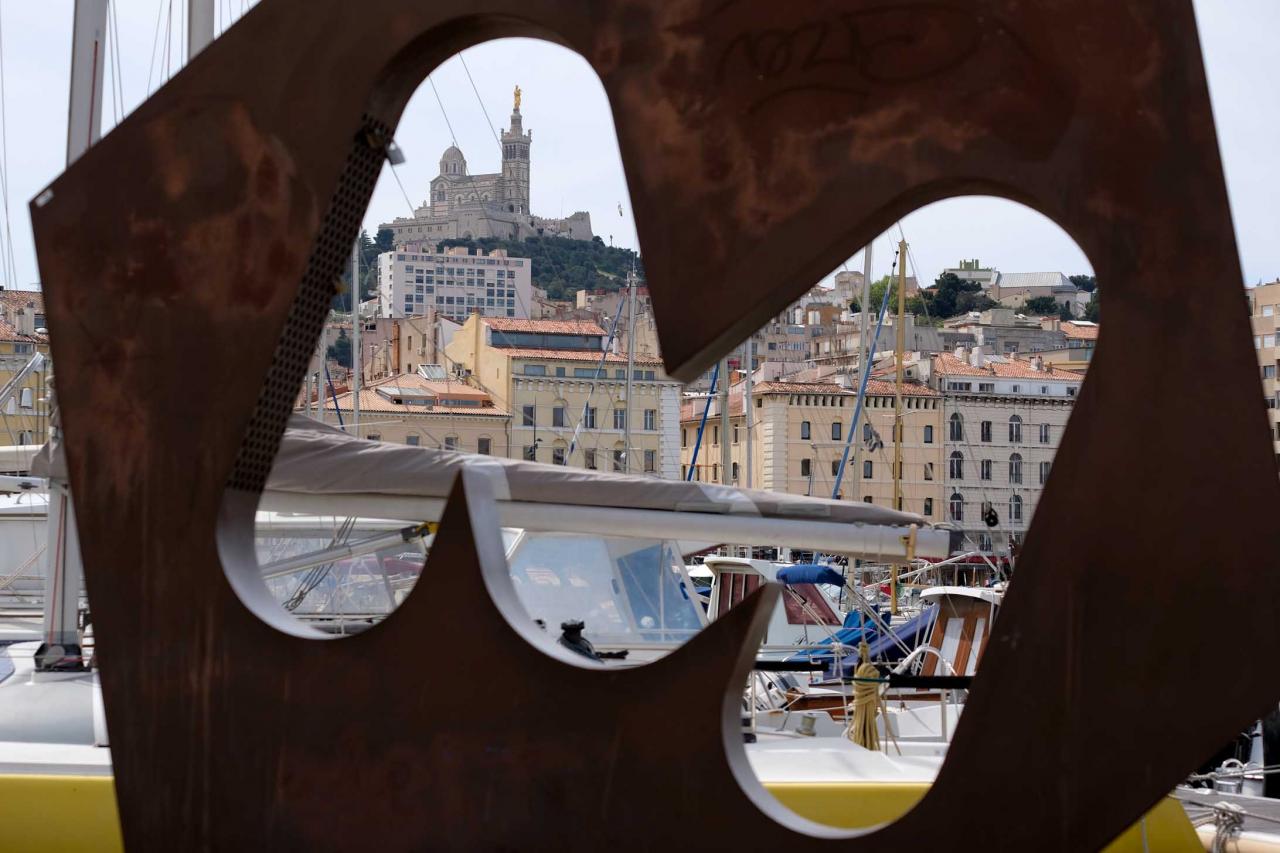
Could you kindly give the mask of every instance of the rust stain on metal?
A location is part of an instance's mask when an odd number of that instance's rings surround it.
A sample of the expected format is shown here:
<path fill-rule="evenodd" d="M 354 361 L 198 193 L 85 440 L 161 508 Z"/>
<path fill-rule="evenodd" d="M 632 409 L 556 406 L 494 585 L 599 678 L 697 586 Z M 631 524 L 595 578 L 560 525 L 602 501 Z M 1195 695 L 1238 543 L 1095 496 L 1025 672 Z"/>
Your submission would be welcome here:
<path fill-rule="evenodd" d="M 1239 288 L 1241 280 L 1190 1 L 1141 0 L 767 3 L 640 0 L 442 0 L 432 3 L 265 0 L 54 182 L 52 200 L 31 209 L 50 315 L 67 451 L 94 614 L 124 837 L 132 849 L 676 848 L 699 842 L 748 848 L 899 850 L 979 837 L 1005 849 L 1096 849 L 1127 826 L 1210 752 L 1276 700 L 1280 575 L 1260 570 L 1258 555 L 1280 552 L 1280 495 Z M 1108 321 L 945 767 L 927 797 L 897 824 L 855 840 L 818 839 L 793 826 L 743 771 L 730 720 L 762 613 L 753 599 L 661 663 L 624 672 L 587 671 L 543 655 L 497 610 L 479 573 L 490 563 L 497 519 L 479 481 L 459 486 L 431 558 L 431 581 L 377 629 L 337 643 L 276 632 L 245 608 L 223 573 L 252 571 L 251 507 L 380 167 L 364 128 L 392 129 L 422 76 L 469 42 L 503 36 L 555 37 L 592 61 L 611 99 L 664 354 L 673 376 L 694 377 L 903 213 L 950 194 L 999 193 L 1032 205 L 1062 226 L 1086 251 L 1107 294 Z M 1260 654 L 1227 660 L 1182 635 L 1201 620 L 1206 566 L 1220 597 L 1235 603 L 1239 644 Z M 457 631 L 474 655 L 408 670 L 397 663 L 425 641 Z M 1215 672 L 1216 702 L 1185 703 L 1187 672 Z M 1185 317 L 1204 316 L 1196 349 L 1185 346 Z M 442 685 L 469 684 L 466 702 L 442 701 Z M 670 739 L 660 721 L 681 714 L 687 737 Z M 1256 411 L 1246 419 L 1186 417 L 1204 411 Z M 477 666 L 504 661 L 500 675 L 476 680 Z"/>

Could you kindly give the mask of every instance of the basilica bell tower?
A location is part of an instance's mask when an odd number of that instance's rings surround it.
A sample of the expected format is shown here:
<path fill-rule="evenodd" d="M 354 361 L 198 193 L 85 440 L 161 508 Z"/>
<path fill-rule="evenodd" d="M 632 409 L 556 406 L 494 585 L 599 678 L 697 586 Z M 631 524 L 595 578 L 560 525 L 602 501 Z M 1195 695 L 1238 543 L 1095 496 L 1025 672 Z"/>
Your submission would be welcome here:
<path fill-rule="evenodd" d="M 521 90 L 517 85 L 514 90 L 513 105 L 509 128 L 502 133 L 502 171 L 505 187 L 505 197 L 502 202 L 510 212 L 530 214 L 530 158 L 531 132 L 523 131 L 521 111 Z"/>

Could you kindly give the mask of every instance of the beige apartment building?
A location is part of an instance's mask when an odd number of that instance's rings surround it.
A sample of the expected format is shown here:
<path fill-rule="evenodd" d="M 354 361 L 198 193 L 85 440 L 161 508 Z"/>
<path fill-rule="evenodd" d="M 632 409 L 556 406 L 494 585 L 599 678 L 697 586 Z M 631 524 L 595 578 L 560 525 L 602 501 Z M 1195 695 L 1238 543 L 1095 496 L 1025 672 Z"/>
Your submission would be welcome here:
<path fill-rule="evenodd" d="M 980 348 L 960 350 L 935 356 L 930 363 L 930 383 L 944 396 L 946 505 L 942 518 L 961 529 L 967 539 L 966 548 L 1005 554 L 1010 544 L 1022 542 L 1049 477 L 1055 455 L 1083 380 L 1083 373 L 1057 368 L 1038 355 L 1028 359 L 986 355 Z"/>
<path fill-rule="evenodd" d="M 1268 415 L 1277 461 L 1280 464 L 1280 388 L 1277 384 L 1277 372 L 1280 367 L 1280 351 L 1277 347 L 1277 338 L 1280 334 L 1280 281 L 1254 287 L 1248 290 L 1254 346 L 1257 354 L 1264 398 L 1268 409 Z"/>
<path fill-rule="evenodd" d="M 857 395 L 854 390 L 829 382 L 761 382 L 753 388 L 752 427 L 753 488 L 830 498 L 853 419 Z M 903 431 L 902 509 L 941 521 L 943 510 L 943 418 L 941 394 L 925 385 L 909 383 L 904 386 Z M 855 437 L 839 492 L 840 497 L 892 507 L 894 491 L 893 440 L 895 385 L 889 381 L 869 380 L 861 432 Z M 745 429 L 743 383 L 733 387 L 730 398 L 730 436 L 721 436 L 718 398 L 713 400 L 695 465 L 693 455 L 706 398 L 686 401 L 681 418 L 681 456 L 682 476 L 693 466 L 694 480 L 721 482 L 721 440 L 730 442 L 731 483 L 745 487 Z"/>
<path fill-rule="evenodd" d="M 360 391 L 360 425 L 357 432 L 354 428 L 353 394 L 348 390 L 326 400 L 322 411 L 317 411 L 315 417 L 333 426 L 341 425 L 363 438 L 402 444 L 501 456 L 510 456 L 510 413 L 495 405 L 488 394 L 464 382 L 455 380 L 434 381 L 417 374 L 407 374 L 374 381 Z"/>
<path fill-rule="evenodd" d="M 606 332 L 597 323 L 485 317 L 473 314 L 444 348 L 450 364 L 465 371 L 469 382 L 491 394 L 498 406 L 512 411 L 510 456 L 584 468 L 675 478 L 678 474 L 680 385 L 667 377 L 657 356 L 635 355 L 631 401 L 626 400 L 627 355 L 603 349 Z M 625 443 L 627 418 L 631 419 L 631 453 Z"/>

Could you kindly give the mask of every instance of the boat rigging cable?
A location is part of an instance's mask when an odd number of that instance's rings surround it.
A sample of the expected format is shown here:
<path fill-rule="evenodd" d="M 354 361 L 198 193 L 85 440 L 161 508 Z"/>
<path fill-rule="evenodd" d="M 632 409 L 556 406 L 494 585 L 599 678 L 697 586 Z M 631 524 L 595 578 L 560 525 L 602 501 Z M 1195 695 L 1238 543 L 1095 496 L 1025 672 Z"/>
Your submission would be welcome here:
<path fill-rule="evenodd" d="M 693 479 L 697 466 L 698 456 L 712 402 L 715 394 L 720 364 L 718 360 L 712 374 L 710 387 L 697 433 L 691 460 L 685 479 L 689 481 Z"/>
<path fill-rule="evenodd" d="M 832 492 L 832 499 L 838 499 L 840 488 L 849 457 L 853 436 L 857 431 L 856 426 L 860 421 L 864 405 L 867 385 L 871 374 L 873 360 L 869 357 L 863 369 L 851 427 L 847 433 Z M 893 274 L 899 259 L 896 251 L 890 273 L 890 283 L 886 285 L 871 349 L 873 353 L 878 342 L 885 318 L 892 286 Z M 900 440 L 902 435 L 898 435 L 896 440 Z"/>
<path fill-rule="evenodd" d="M 5 92 L 3 44 L 3 30 L 0 24 L 0 194 L 2 198 L 4 218 L 4 238 L 0 253 L 4 256 L 0 261 L 3 265 L 3 276 L 8 282 L 11 289 L 18 289 L 17 273 L 13 245 L 9 199 L 7 159 L 7 106 Z"/>

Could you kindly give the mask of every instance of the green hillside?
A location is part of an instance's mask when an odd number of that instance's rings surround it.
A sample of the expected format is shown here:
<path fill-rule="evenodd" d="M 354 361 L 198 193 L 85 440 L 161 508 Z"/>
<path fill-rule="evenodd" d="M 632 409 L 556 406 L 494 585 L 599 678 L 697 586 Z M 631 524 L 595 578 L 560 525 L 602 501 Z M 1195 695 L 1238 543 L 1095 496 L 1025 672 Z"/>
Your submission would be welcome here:
<path fill-rule="evenodd" d="M 476 240 L 453 239 L 440 241 L 442 247 L 464 246 L 473 252 L 486 252 L 503 248 L 510 256 L 531 258 L 532 285 L 545 289 L 551 299 L 571 299 L 576 291 L 600 289 L 614 291 L 624 286 L 627 273 L 634 258 L 638 278 L 643 280 L 643 269 L 638 254 L 632 250 L 607 246 L 599 237 L 586 241 L 555 237 L 531 237 L 521 241 L 487 238 Z"/>

